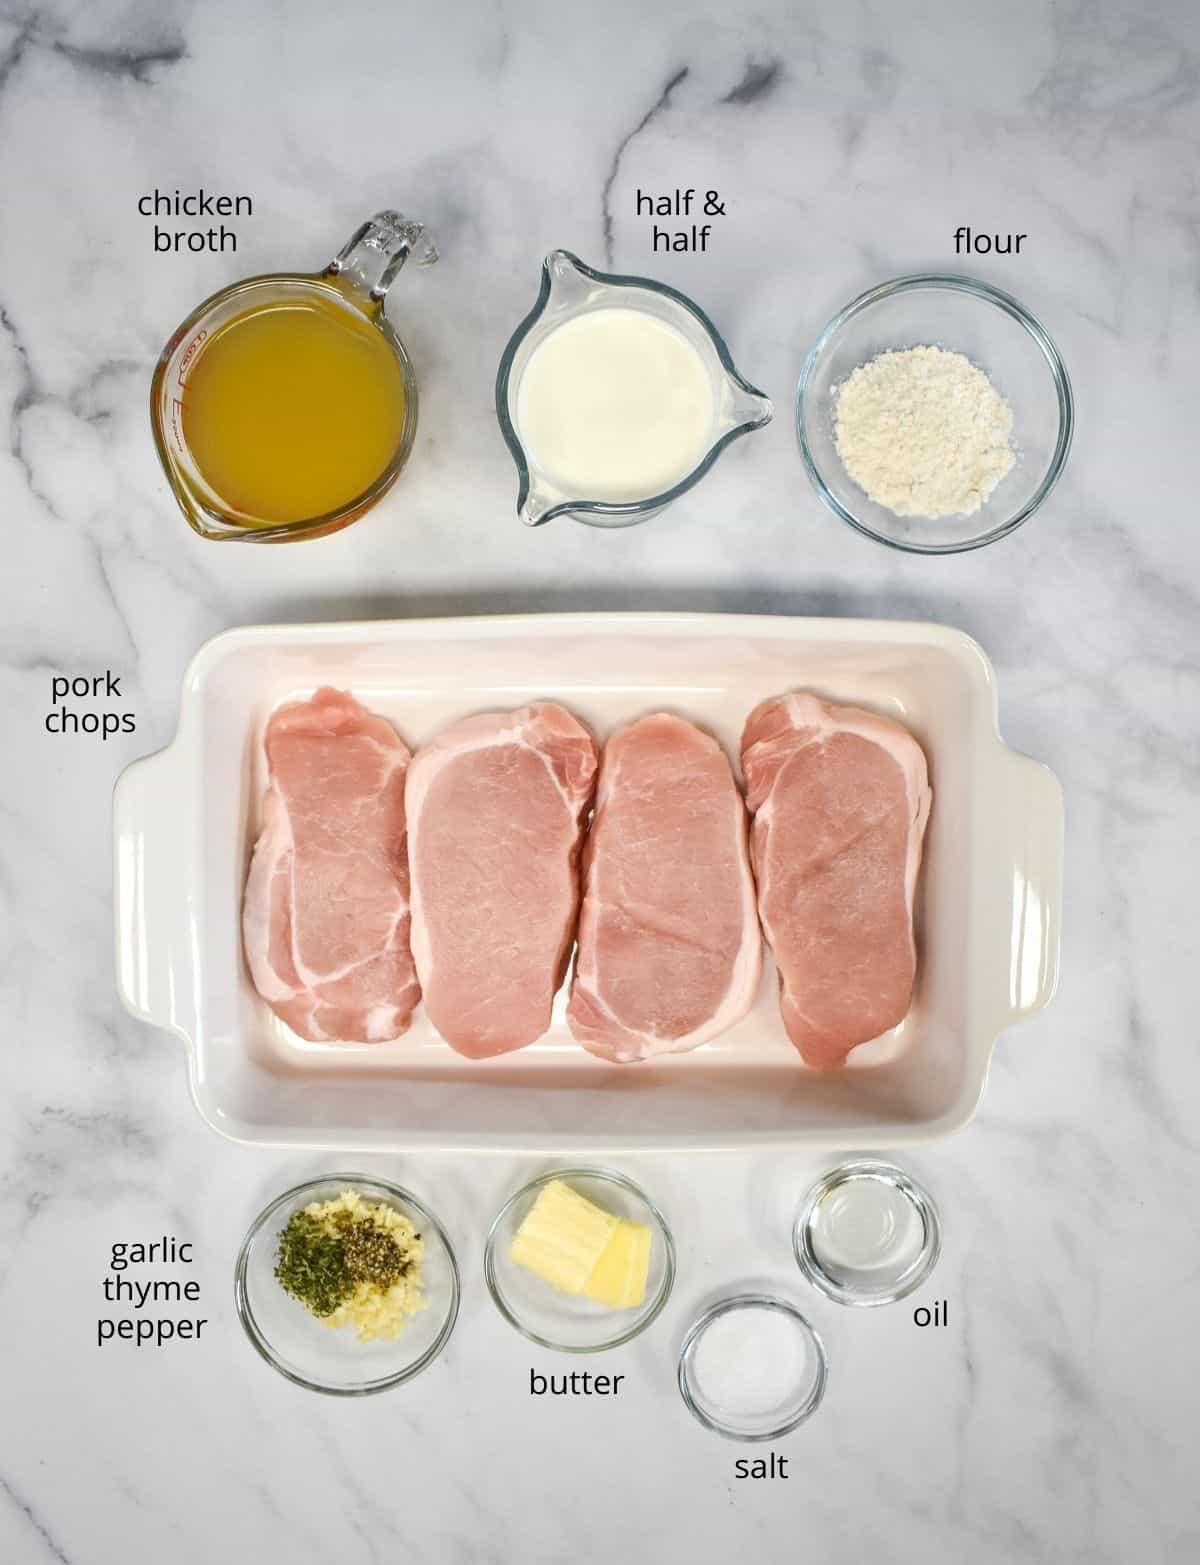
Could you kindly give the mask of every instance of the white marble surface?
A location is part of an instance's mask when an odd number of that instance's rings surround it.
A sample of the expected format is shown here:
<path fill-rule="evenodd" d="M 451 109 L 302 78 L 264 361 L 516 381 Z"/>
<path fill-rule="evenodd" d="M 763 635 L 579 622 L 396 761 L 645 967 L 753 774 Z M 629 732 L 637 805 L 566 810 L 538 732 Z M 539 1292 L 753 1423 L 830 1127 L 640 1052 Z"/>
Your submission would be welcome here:
<path fill-rule="evenodd" d="M 4 545 L 0 673 L 8 736 L 0 785 L 0 990 L 7 1027 L 0 1065 L 0 1558 L 23 1562 L 428 1561 L 1179 1561 L 1197 1557 L 1198 1064 L 1193 989 L 1200 691 L 1200 536 L 1196 529 L 1200 26 L 1187 0 L 823 5 L 606 4 L 276 5 L 176 0 L 11 1 L 0 10 L 0 391 L 9 439 L 0 466 Z M 465 1308 L 446 1358 L 409 1388 L 358 1404 L 296 1391 L 254 1358 L 232 1313 L 230 1267 L 244 1226 L 263 1198 L 325 1161 L 239 1148 L 214 1138 L 188 1104 L 180 1048 L 121 1013 L 112 983 L 108 795 L 120 767 L 171 737 L 182 670 L 202 637 L 241 621 L 521 608 L 651 606 L 931 617 L 975 633 L 998 664 L 1005 737 L 1055 767 L 1068 793 L 1068 875 L 1063 986 L 1048 1014 L 1002 1040 L 978 1122 L 910 1160 L 942 1200 L 948 1243 L 931 1295 L 951 1300 L 950 1330 L 917 1332 L 905 1307 L 856 1315 L 805 1294 L 788 1257 L 787 1218 L 815 1162 L 797 1157 L 625 1160 L 669 1209 L 681 1244 L 679 1285 L 665 1320 L 611 1363 L 629 1375 L 617 1401 L 532 1402 L 525 1387 L 533 1355 L 491 1309 L 479 1270 L 484 1223 L 529 1159 L 375 1159 L 442 1207 L 465 1265 Z M 322 262 L 364 214 L 395 201 L 435 225 L 445 259 L 398 284 L 394 312 L 421 372 L 424 419 L 409 471 L 377 512 L 334 539 L 284 550 L 219 547 L 193 537 L 175 512 L 148 439 L 146 385 L 161 340 L 194 301 L 239 274 Z M 1022 256 L 973 267 L 1025 299 L 1057 336 L 1078 390 L 1079 432 L 1066 480 L 1037 521 L 992 551 L 934 562 L 885 553 L 826 515 L 806 484 L 788 419 L 801 353 L 832 310 L 869 283 L 922 266 L 951 267 L 958 224 L 1029 233 Z M 493 424 L 492 380 L 501 345 L 534 294 L 541 253 L 560 244 L 693 290 L 780 411 L 772 429 L 732 449 L 701 489 L 650 525 L 618 534 L 516 523 L 512 466 Z M 700 1299 L 751 1279 L 803 1297 L 832 1352 L 832 1387 L 819 1419 L 782 1443 L 791 1478 L 734 1483 L 734 1450 L 691 1423 L 672 1385 L 674 1347 Z M 158 1350 L 93 1345 L 108 1245 L 168 1231 L 195 1241 L 207 1328 L 201 1342 Z M 250 194 L 236 256 L 156 257 L 135 200 L 156 184 Z M 718 186 L 729 204 L 708 257 L 652 261 L 631 207 L 636 186 Z M 139 731 L 109 743 L 44 734 L 51 673 L 117 671 Z"/>

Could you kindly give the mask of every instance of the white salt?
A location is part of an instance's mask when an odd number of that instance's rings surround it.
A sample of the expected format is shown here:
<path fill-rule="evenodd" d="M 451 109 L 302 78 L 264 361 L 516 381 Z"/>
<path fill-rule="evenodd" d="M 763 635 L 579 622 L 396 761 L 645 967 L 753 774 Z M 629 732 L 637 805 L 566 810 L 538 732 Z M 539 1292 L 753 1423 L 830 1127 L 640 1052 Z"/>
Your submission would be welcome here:
<path fill-rule="evenodd" d="M 802 1327 L 788 1314 L 764 1307 L 746 1307 L 728 1311 L 714 1318 L 695 1345 L 692 1367 L 695 1388 L 711 1408 L 739 1418 L 768 1415 L 795 1398 L 797 1387 L 808 1377 L 809 1347 Z"/>

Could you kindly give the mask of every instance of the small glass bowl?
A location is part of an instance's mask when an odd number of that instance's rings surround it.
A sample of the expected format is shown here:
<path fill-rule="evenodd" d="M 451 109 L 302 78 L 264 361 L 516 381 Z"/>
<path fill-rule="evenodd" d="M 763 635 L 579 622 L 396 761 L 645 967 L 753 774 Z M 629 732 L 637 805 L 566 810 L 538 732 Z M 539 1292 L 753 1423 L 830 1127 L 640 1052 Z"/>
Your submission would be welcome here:
<path fill-rule="evenodd" d="M 664 1215 L 632 1180 L 616 1172 L 590 1167 L 553 1169 L 526 1184 L 507 1201 L 492 1224 L 485 1246 L 484 1267 L 488 1289 L 500 1313 L 525 1337 L 543 1347 L 571 1354 L 602 1352 L 624 1344 L 640 1334 L 663 1310 L 673 1286 L 675 1274 L 675 1246 Z M 544 1185 L 556 1179 L 564 1181 L 581 1195 L 619 1217 L 645 1224 L 653 1234 L 645 1300 L 636 1308 L 620 1310 L 556 1290 L 532 1272 L 510 1260 L 510 1248 L 518 1228 Z"/>
<path fill-rule="evenodd" d="M 823 1399 L 828 1377 L 827 1355 L 822 1340 L 805 1316 L 787 1300 L 760 1294 L 744 1294 L 725 1299 L 708 1308 L 690 1328 L 683 1342 L 678 1365 L 678 1385 L 685 1404 L 701 1424 L 727 1438 L 748 1443 L 779 1439 L 809 1418 Z M 772 1370 L 781 1376 L 777 1399 L 773 1387 L 770 1405 L 734 1407 L 727 1405 L 706 1381 L 705 1351 L 715 1351 L 715 1333 L 726 1332 L 734 1321 L 753 1330 L 769 1320 L 786 1322 L 792 1329 L 796 1354 L 793 1375 L 787 1376 L 787 1364 L 773 1357 Z"/>
<path fill-rule="evenodd" d="M 818 495 L 832 511 L 853 528 L 890 547 L 914 553 L 941 554 L 976 549 L 1010 534 L 1034 513 L 1053 489 L 1067 460 L 1075 419 L 1070 381 L 1059 351 L 1043 326 L 1012 296 L 986 283 L 965 276 L 922 274 L 903 277 L 869 290 L 847 305 L 827 326 L 804 362 L 796 395 L 797 430 L 803 461 Z M 976 513 L 933 518 L 900 516 L 871 500 L 846 471 L 837 452 L 835 437 L 835 392 L 853 370 L 884 352 L 927 344 L 962 353 L 987 374 L 1012 409 L 1016 463 Z"/>
<path fill-rule="evenodd" d="M 409 1192 L 396 1185 L 354 1173 L 337 1173 L 290 1188 L 270 1203 L 251 1225 L 240 1251 L 235 1269 L 235 1297 L 238 1314 L 251 1342 L 263 1358 L 289 1380 L 308 1389 L 332 1395 L 361 1396 L 386 1390 L 410 1380 L 438 1356 L 452 1333 L 459 1307 L 460 1287 L 457 1263 L 447 1235 L 435 1216 Z M 274 1276 L 279 1236 L 294 1212 L 310 1204 L 331 1199 L 348 1189 L 394 1208 L 413 1223 L 426 1245 L 421 1279 L 428 1307 L 411 1316 L 400 1336 L 360 1343 L 351 1327 L 331 1329 L 285 1292 Z"/>
<path fill-rule="evenodd" d="M 858 1158 L 829 1171 L 805 1196 L 795 1221 L 792 1246 L 801 1272 L 822 1294 L 844 1305 L 874 1307 L 895 1302 L 911 1293 L 928 1278 L 940 1254 L 940 1224 L 935 1204 L 926 1190 L 902 1170 L 883 1162 Z"/>

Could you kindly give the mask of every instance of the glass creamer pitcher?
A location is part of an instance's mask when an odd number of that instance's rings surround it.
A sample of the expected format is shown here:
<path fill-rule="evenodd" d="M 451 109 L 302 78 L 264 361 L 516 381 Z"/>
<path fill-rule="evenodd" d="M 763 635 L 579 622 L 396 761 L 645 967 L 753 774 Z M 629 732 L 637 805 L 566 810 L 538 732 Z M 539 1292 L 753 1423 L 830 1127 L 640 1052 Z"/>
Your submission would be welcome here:
<path fill-rule="evenodd" d="M 418 415 L 417 381 L 406 349 L 384 313 L 387 289 L 407 260 L 426 266 L 437 259 L 436 248 L 422 224 L 393 211 L 382 211 L 363 223 L 323 273 L 275 273 L 238 281 L 204 301 L 172 334 L 155 369 L 151 391 L 151 419 L 157 451 L 178 503 L 192 528 L 208 539 L 274 542 L 321 536 L 346 526 L 379 500 L 395 480 L 412 450 Z"/>
<path fill-rule="evenodd" d="M 654 280 L 597 272 L 567 250 L 555 250 L 545 258 L 538 300 L 507 343 L 496 382 L 496 416 L 519 473 L 518 513 L 528 525 L 539 525 L 563 513 L 594 526 L 619 527 L 639 523 L 697 484 L 732 440 L 770 422 L 772 403 L 737 372 L 725 341 L 703 311 L 686 296 Z"/>

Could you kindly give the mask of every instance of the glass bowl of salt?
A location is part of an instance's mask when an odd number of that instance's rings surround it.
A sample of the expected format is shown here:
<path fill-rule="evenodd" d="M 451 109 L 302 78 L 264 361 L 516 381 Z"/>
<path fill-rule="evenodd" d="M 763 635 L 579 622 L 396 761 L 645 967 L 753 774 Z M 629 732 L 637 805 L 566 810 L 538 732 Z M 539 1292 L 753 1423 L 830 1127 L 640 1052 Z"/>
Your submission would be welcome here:
<path fill-rule="evenodd" d="M 803 1314 L 787 1300 L 763 1294 L 749 1293 L 723 1299 L 706 1310 L 687 1332 L 679 1358 L 678 1385 L 685 1404 L 701 1424 L 726 1438 L 746 1442 L 774 1441 L 799 1426 L 817 1409 L 824 1395 L 828 1372 L 826 1352 L 819 1336 Z"/>

